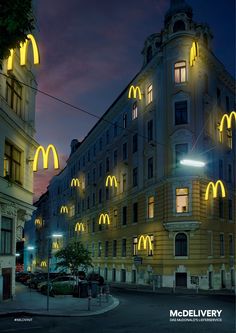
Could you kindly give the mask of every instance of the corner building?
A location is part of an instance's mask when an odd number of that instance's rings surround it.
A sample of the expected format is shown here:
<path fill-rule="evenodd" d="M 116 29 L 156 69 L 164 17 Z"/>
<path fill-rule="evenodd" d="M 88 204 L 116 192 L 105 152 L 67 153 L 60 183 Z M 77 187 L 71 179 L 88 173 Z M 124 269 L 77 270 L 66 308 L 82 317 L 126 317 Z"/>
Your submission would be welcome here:
<path fill-rule="evenodd" d="M 64 242 L 75 235 L 83 242 L 92 254 L 95 269 L 109 281 L 126 283 L 150 284 L 154 279 L 158 287 L 180 287 L 209 289 L 232 288 L 235 282 L 234 241 L 235 219 L 235 133 L 233 129 L 224 130 L 220 138 L 219 124 L 224 114 L 230 114 L 234 107 L 234 80 L 214 54 L 212 50 L 212 35 L 208 26 L 193 21 L 192 8 L 183 1 L 171 1 L 170 8 L 166 14 L 163 30 L 148 37 L 142 52 L 144 59 L 142 68 L 81 143 L 72 140 L 72 150 L 65 169 L 51 181 L 48 189 L 51 214 L 49 221 L 51 230 L 64 230 Z M 216 199 L 209 191 L 209 199 L 205 200 L 206 189 L 209 182 L 221 180 L 227 190 L 224 198 L 219 188 Z M 203 168 L 180 165 L 180 160 L 186 156 L 205 161 L 207 165 Z M 106 187 L 105 182 L 109 175 L 117 177 L 117 187 Z M 128 98 L 130 85 L 140 88 L 141 96 L 133 94 Z M 99 218 L 101 213 L 108 214 L 110 223 L 99 224 Z M 79 186 L 70 187 L 72 178 L 79 178 Z M 67 205 L 69 214 L 60 214 L 61 205 Z M 76 223 L 83 223 L 84 230 L 75 231 Z M 139 244 L 141 235 L 151 237 L 145 241 Z"/>

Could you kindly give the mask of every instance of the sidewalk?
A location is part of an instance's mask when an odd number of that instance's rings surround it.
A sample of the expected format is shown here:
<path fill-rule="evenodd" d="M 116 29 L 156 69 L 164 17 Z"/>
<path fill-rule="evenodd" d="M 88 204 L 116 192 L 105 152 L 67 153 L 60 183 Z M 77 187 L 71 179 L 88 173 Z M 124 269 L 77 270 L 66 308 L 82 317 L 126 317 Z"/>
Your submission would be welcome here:
<path fill-rule="evenodd" d="M 152 285 L 142 285 L 123 283 L 110 283 L 110 287 L 113 289 L 127 290 L 131 291 L 146 292 L 160 294 L 164 294 L 191 295 L 223 295 L 234 296 L 236 291 L 227 289 L 215 290 L 206 290 L 198 289 L 198 291 L 195 289 L 190 289 L 178 287 L 176 287 L 174 292 L 173 293 L 173 288 L 164 287 L 158 288 L 156 286 L 154 291 Z"/>
<path fill-rule="evenodd" d="M 19 283 L 16 283 L 16 296 L 14 300 L 10 300 L 4 301 L 0 304 L 0 316 L 7 316 L 14 313 L 17 315 L 22 314 L 32 315 L 53 316 L 59 316 L 74 317 L 97 315 L 104 313 L 113 309 L 119 305 L 119 300 L 109 295 L 106 299 L 106 295 L 102 295 L 101 302 L 101 306 L 98 297 L 97 299 L 91 298 L 91 304 L 90 311 L 88 311 L 88 298 L 75 298 L 70 295 L 60 295 L 53 297 L 49 297 L 49 311 L 47 311 L 47 296 L 43 295 L 35 290 L 27 287 Z"/>

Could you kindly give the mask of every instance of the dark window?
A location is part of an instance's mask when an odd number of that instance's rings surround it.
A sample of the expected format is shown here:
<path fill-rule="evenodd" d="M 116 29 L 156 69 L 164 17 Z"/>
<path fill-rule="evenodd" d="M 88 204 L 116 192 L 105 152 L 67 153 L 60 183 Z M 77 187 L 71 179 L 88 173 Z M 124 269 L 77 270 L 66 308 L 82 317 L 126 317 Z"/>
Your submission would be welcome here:
<path fill-rule="evenodd" d="M 137 223 L 138 221 L 138 203 L 136 202 L 134 203 L 133 204 L 133 223 Z"/>
<path fill-rule="evenodd" d="M 95 206 L 96 202 L 96 197 L 94 192 L 92 196 L 93 206 Z"/>
<path fill-rule="evenodd" d="M 98 245 L 98 257 L 101 257 L 102 248 L 101 243 L 99 240 Z"/>
<path fill-rule="evenodd" d="M 113 158 L 114 162 L 114 167 L 118 165 L 117 164 L 118 153 L 116 149 L 114 152 Z"/>
<path fill-rule="evenodd" d="M 93 154 L 95 158 L 96 155 L 96 142 L 93 146 Z"/>
<path fill-rule="evenodd" d="M 90 161 L 90 149 L 88 152 L 87 159 L 89 163 Z"/>
<path fill-rule="evenodd" d="M 225 255 L 224 242 L 224 235 L 222 234 L 220 234 L 220 256 L 224 256 Z"/>
<path fill-rule="evenodd" d="M 153 177 L 153 157 L 152 157 L 148 159 L 148 179 L 154 178 Z"/>
<path fill-rule="evenodd" d="M 118 126 L 116 121 L 114 124 L 114 137 L 118 136 L 117 135 L 117 130 Z"/>
<path fill-rule="evenodd" d="M 137 167 L 133 169 L 133 187 L 137 186 L 138 184 L 138 168 Z"/>
<path fill-rule="evenodd" d="M 219 162 L 219 178 L 222 179 L 223 179 L 223 160 L 220 159 Z"/>
<path fill-rule="evenodd" d="M 99 177 L 103 176 L 102 175 L 102 163 L 103 162 L 99 163 Z"/>
<path fill-rule="evenodd" d="M 106 188 L 106 193 L 105 191 L 106 195 L 106 200 L 109 200 L 109 188 Z"/>
<path fill-rule="evenodd" d="M 4 177 L 9 178 L 10 180 L 18 183 L 21 184 L 21 152 L 12 145 L 11 144 L 6 142 L 5 144 L 4 163 Z"/>
<path fill-rule="evenodd" d="M 229 255 L 232 256 L 234 255 L 234 246 L 233 235 L 229 235 Z"/>
<path fill-rule="evenodd" d="M 121 269 L 121 281 L 122 283 L 126 282 L 126 270 L 125 269 Z"/>
<path fill-rule="evenodd" d="M 230 110 L 230 105 L 229 96 L 226 96 L 226 111 L 229 112 Z"/>
<path fill-rule="evenodd" d="M 108 257 L 109 251 L 109 241 L 105 241 L 105 257 Z"/>
<path fill-rule="evenodd" d="M 231 220 L 232 220 L 232 199 L 229 199 L 228 202 L 228 219 Z"/>
<path fill-rule="evenodd" d="M 178 233 L 175 238 L 175 256 L 187 256 L 187 236 L 183 233 Z"/>
<path fill-rule="evenodd" d="M 204 93 L 207 94 L 208 94 L 208 87 L 209 85 L 208 80 L 208 76 L 206 73 L 204 76 Z"/>
<path fill-rule="evenodd" d="M 185 31 L 185 24 L 182 20 L 178 20 L 174 23 L 173 30 L 174 33 L 180 31 Z"/>
<path fill-rule="evenodd" d="M 115 282 L 116 280 L 116 269 L 114 268 L 112 268 L 112 281 Z"/>
<path fill-rule="evenodd" d="M 12 250 L 13 234 L 13 223 L 12 219 L 2 216 L 1 231 L 1 241 L 0 245 L 1 247 L 1 254 L 8 255 L 12 254 Z"/>
<path fill-rule="evenodd" d="M 153 55 L 152 50 L 152 46 L 149 46 L 147 50 L 147 62 L 149 62 L 152 58 Z"/>
<path fill-rule="evenodd" d="M 102 189 L 99 189 L 99 203 L 103 202 L 102 201 Z"/>
<path fill-rule="evenodd" d="M 95 227 L 96 221 L 95 223 L 95 218 L 93 218 L 92 221 L 92 232 L 95 232 Z"/>
<path fill-rule="evenodd" d="M 117 240 L 113 240 L 113 257 L 116 257 L 117 255 Z"/>
<path fill-rule="evenodd" d="M 110 168 L 110 164 L 109 157 L 106 157 L 106 172 L 109 172 Z"/>
<path fill-rule="evenodd" d="M 180 102 L 175 102 L 175 125 L 187 124 L 188 122 L 188 116 L 187 105 L 187 101 L 178 101 Z"/>
<path fill-rule="evenodd" d="M 127 114 L 125 114 L 127 113 L 123 114 L 123 128 L 127 128 Z"/>
<path fill-rule="evenodd" d="M 90 209 L 90 197 L 88 195 L 87 200 L 87 209 Z"/>
<path fill-rule="evenodd" d="M 228 166 L 228 182 L 230 182 L 231 184 L 232 180 L 232 167 L 230 163 Z"/>
<path fill-rule="evenodd" d="M 96 181 L 96 170 L 97 169 L 93 168 L 93 183 L 97 182 Z"/>
<path fill-rule="evenodd" d="M 176 165 L 177 166 L 181 165 L 180 164 L 181 159 L 187 155 L 188 151 L 188 144 L 176 144 L 175 147 Z"/>
<path fill-rule="evenodd" d="M 107 130 L 106 133 L 106 144 L 109 144 L 109 130 Z"/>
<path fill-rule="evenodd" d="M 133 153 L 137 152 L 138 148 L 138 134 L 137 133 L 133 135 Z"/>
<path fill-rule="evenodd" d="M 127 158 L 127 143 L 124 143 L 123 146 L 123 160 L 126 160 Z"/>
<path fill-rule="evenodd" d="M 122 216 L 122 224 L 125 225 L 127 224 L 127 206 L 125 206 L 123 207 Z"/>
<path fill-rule="evenodd" d="M 208 48 L 208 38 L 207 34 L 204 34 L 203 36 L 203 40 L 206 47 Z"/>
<path fill-rule="evenodd" d="M 152 141 L 153 139 L 153 120 L 149 120 L 151 121 L 148 121 L 147 126 L 147 134 L 148 142 Z"/>
<path fill-rule="evenodd" d="M 101 137 L 99 140 L 99 149 L 101 152 L 103 144 L 102 139 Z"/>
<path fill-rule="evenodd" d="M 21 106 L 22 96 L 22 88 L 18 81 L 11 77 L 9 78 L 8 76 L 6 83 L 6 100 L 10 107 L 15 111 L 18 116 L 22 117 L 22 110 Z"/>
<path fill-rule="evenodd" d="M 126 239 L 122 239 L 122 257 L 126 257 Z"/>
<path fill-rule="evenodd" d="M 123 193 L 126 189 L 126 184 L 127 186 L 126 178 L 126 174 L 123 174 L 122 180 L 123 186 Z"/>

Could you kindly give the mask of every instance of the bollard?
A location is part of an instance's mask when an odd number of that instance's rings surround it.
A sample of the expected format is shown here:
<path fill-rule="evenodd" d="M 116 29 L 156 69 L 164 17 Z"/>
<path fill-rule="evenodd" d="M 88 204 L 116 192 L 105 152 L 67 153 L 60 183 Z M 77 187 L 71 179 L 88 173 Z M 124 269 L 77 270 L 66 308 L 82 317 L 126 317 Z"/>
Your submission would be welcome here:
<path fill-rule="evenodd" d="M 92 291 L 91 293 L 91 288 L 89 288 L 88 291 L 88 311 L 92 310 L 91 309 L 91 297 Z"/>
<path fill-rule="evenodd" d="M 197 283 L 196 285 L 196 293 L 198 293 L 198 292 L 199 287 Z"/>

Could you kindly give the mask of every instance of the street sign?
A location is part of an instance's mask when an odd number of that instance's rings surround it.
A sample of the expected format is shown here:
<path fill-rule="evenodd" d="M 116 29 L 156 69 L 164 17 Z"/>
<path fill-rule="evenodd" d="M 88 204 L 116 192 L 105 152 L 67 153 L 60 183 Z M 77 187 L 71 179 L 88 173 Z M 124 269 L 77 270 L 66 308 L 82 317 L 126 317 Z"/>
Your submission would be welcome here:
<path fill-rule="evenodd" d="M 134 256 L 133 260 L 134 258 L 134 264 L 137 265 L 141 265 L 142 263 L 142 257 L 138 256 Z"/>

